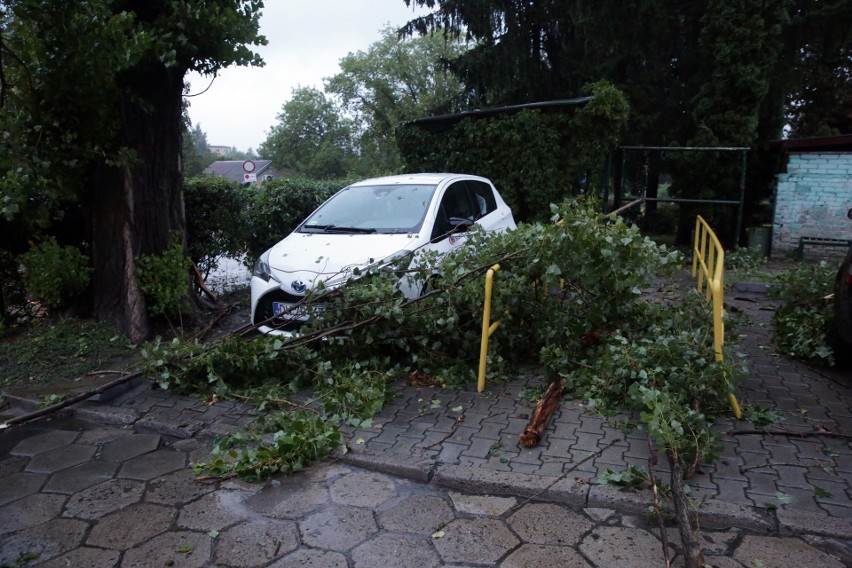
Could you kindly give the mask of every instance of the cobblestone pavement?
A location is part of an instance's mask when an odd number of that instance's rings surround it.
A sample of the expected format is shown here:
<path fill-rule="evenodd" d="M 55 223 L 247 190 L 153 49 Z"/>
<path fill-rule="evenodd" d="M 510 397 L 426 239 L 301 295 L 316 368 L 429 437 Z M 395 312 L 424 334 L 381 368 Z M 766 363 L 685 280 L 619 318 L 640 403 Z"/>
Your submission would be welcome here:
<path fill-rule="evenodd" d="M 398 397 L 377 416 L 374 428 L 346 431 L 348 452 L 303 474 L 255 485 L 234 481 L 197 481 L 188 466 L 207 457 L 211 437 L 241 428 L 255 419 L 249 406 L 229 401 L 212 405 L 155 390 L 140 382 L 111 401 L 86 402 L 65 415 L 0 432 L 0 566 L 250 566 L 267 567 L 498 566 L 637 567 L 665 565 L 661 536 L 648 513 L 651 496 L 643 492 L 625 492 L 594 482 L 606 470 L 622 471 L 630 464 L 648 466 L 649 446 L 644 432 L 627 432 L 565 399 L 537 448 L 521 451 L 516 443 L 533 407 L 520 394 L 543 381 L 532 374 L 478 394 L 471 389 L 453 392 L 399 385 Z M 751 373 L 737 391 L 741 402 L 783 412 L 782 435 L 747 434 L 755 425 L 730 419 L 718 423 L 724 442 L 722 457 L 689 481 L 699 505 L 703 546 L 709 563 L 717 567 L 852 566 L 852 469 L 850 391 L 836 378 L 775 355 L 768 348 L 766 298 L 745 288 L 729 293 L 728 303 L 747 317 L 738 328 Z M 678 563 L 679 539 L 674 529 L 666 530 L 669 554 Z M 0 410 L 0 419 L 25 411 L 25 400 Z M 665 481 L 666 469 L 656 466 L 657 475 Z"/>

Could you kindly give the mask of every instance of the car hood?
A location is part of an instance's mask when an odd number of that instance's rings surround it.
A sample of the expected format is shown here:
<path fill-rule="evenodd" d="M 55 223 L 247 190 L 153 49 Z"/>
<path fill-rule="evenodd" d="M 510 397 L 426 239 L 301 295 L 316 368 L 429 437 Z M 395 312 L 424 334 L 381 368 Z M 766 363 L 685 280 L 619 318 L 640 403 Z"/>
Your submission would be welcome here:
<path fill-rule="evenodd" d="M 304 233 L 294 232 L 269 250 L 268 263 L 273 275 L 281 284 L 283 290 L 297 294 L 303 294 L 306 289 L 310 289 L 320 282 L 333 286 L 346 280 L 354 268 L 358 267 L 362 268 L 391 256 L 403 250 L 412 250 L 418 245 L 419 234 L 354 234 Z"/>

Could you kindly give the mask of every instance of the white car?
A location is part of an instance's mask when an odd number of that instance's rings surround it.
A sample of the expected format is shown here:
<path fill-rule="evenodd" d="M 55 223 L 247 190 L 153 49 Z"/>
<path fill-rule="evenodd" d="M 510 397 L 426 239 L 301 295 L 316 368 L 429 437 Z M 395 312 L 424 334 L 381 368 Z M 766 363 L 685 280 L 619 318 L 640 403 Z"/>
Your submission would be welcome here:
<path fill-rule="evenodd" d="M 256 263 L 250 283 L 252 323 L 263 333 L 288 334 L 302 325 L 308 318 L 307 308 L 302 301 L 308 292 L 322 284 L 325 290 L 339 286 L 365 267 L 388 264 L 393 265 L 428 250 L 433 250 L 442 255 L 463 243 L 466 230 L 475 223 L 490 232 L 516 228 L 512 213 L 489 179 L 470 175 L 421 173 L 368 179 L 343 188 L 324 203 L 287 237 L 262 254 Z M 407 297 L 418 297 L 424 284 L 409 282 L 404 278 L 400 288 Z"/>

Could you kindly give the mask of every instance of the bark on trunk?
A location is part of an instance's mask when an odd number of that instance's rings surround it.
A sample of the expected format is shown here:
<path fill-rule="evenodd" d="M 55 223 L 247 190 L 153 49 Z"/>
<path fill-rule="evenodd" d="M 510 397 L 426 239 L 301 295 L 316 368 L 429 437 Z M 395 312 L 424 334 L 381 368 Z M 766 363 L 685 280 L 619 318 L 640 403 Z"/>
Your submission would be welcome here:
<path fill-rule="evenodd" d="M 96 316 L 119 327 L 135 342 L 149 337 L 150 329 L 145 300 L 140 288 L 135 259 L 142 255 L 160 254 L 168 244 L 171 233 L 175 231 L 184 236 L 185 224 L 180 165 L 180 153 L 183 70 L 163 67 L 159 62 L 149 62 L 124 76 L 123 83 L 125 98 L 121 103 L 121 122 L 112 152 L 119 157 L 120 165 L 103 165 L 95 172 L 91 222 L 94 307 Z"/>

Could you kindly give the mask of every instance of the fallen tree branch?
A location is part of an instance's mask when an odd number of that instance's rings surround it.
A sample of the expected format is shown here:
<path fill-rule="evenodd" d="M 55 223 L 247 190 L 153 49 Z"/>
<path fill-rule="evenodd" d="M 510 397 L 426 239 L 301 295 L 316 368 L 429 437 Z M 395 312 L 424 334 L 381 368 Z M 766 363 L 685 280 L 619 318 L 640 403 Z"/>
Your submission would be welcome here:
<path fill-rule="evenodd" d="M 684 488 L 685 471 L 682 463 L 677 455 L 672 455 L 669 451 L 667 455 L 671 470 L 671 492 L 674 505 L 674 511 L 684 550 L 684 568 L 701 568 L 706 565 L 701 545 L 695 534 L 690 517 L 689 499 Z"/>
<path fill-rule="evenodd" d="M 538 402 L 531 418 L 527 426 L 524 431 L 520 436 L 519 442 L 522 447 L 531 448 L 538 444 L 543 434 L 546 425 L 557 408 L 564 389 L 565 378 L 556 378 L 549 383 L 541 398 Z"/>
<path fill-rule="evenodd" d="M 658 487 L 654 469 L 657 464 L 657 453 L 654 449 L 650 435 L 646 429 L 649 450 L 648 467 L 649 479 L 651 483 L 653 498 L 653 506 L 659 527 L 664 556 L 665 568 L 670 568 L 671 564 L 671 560 L 669 556 L 669 549 L 667 532 L 665 526 L 665 521 L 661 510 Z"/>
<path fill-rule="evenodd" d="M 194 274 L 195 283 L 202 292 L 209 297 L 212 302 L 218 302 L 217 298 L 207 287 L 204 280 L 204 276 L 201 274 L 200 270 L 194 261 L 191 262 Z"/>
<path fill-rule="evenodd" d="M 59 402 L 30 413 L 11 418 L 4 423 L 0 425 L 0 430 L 4 430 L 14 425 L 21 424 L 58 411 L 72 405 L 104 392 L 114 387 L 118 386 L 142 375 L 142 371 L 136 371 L 104 384 L 94 389 L 68 397 Z"/>

